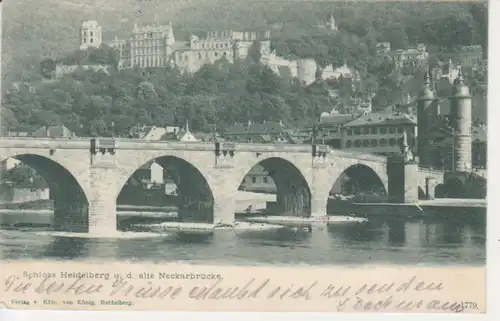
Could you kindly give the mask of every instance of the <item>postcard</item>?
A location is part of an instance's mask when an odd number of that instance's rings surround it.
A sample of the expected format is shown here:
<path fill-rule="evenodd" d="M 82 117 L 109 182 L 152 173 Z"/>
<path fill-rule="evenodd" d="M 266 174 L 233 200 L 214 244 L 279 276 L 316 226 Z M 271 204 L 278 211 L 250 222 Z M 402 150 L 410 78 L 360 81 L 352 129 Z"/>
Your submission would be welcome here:
<path fill-rule="evenodd" d="M 345 2 L 246 0 L 209 1 L 137 0 L 17 0 L 2 2 L 2 93 L 0 139 L 0 303 L 9 309 L 84 310 L 425 313 L 486 313 L 486 258 L 488 2 Z"/>

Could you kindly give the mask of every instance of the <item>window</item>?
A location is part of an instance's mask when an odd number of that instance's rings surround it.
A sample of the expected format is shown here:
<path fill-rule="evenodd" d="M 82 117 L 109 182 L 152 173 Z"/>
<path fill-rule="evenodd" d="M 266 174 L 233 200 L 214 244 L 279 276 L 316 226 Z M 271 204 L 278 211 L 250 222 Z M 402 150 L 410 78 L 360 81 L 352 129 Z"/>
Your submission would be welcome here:
<path fill-rule="evenodd" d="M 87 31 L 83 31 L 83 36 L 86 37 L 87 35 Z"/>
<path fill-rule="evenodd" d="M 366 127 L 365 126 L 362 130 L 364 135 L 366 135 L 370 133 L 370 128 Z"/>
<path fill-rule="evenodd" d="M 214 56 L 217 57 L 218 55 L 218 53 L 216 52 L 214 52 Z"/>
<path fill-rule="evenodd" d="M 252 183 L 256 183 L 256 177 L 254 177 L 256 176 L 252 177 Z"/>
<path fill-rule="evenodd" d="M 359 135 L 361 134 L 361 128 L 358 128 L 354 129 L 354 134 Z"/>
<path fill-rule="evenodd" d="M 353 130 L 351 129 L 349 129 L 347 133 L 348 135 L 352 135 L 353 134 Z"/>
<path fill-rule="evenodd" d="M 93 31 L 90 31 L 90 37 L 93 37 Z"/>
<path fill-rule="evenodd" d="M 377 139 L 373 139 L 372 138 L 371 143 L 370 145 L 374 147 L 377 147 L 378 145 L 378 140 Z"/>
<path fill-rule="evenodd" d="M 387 128 L 383 127 L 379 129 L 380 134 L 386 134 L 387 132 Z"/>
<path fill-rule="evenodd" d="M 361 140 L 355 140 L 354 142 L 354 146 L 357 147 L 361 147 Z"/>
<path fill-rule="evenodd" d="M 348 148 L 352 147 L 352 141 L 348 140 L 345 142 L 345 147 Z"/>
<path fill-rule="evenodd" d="M 263 182 L 266 183 L 268 183 L 268 177 L 266 176 L 263 177 Z"/>
<path fill-rule="evenodd" d="M 90 43 L 93 43 L 93 40 L 95 39 L 91 38 L 90 39 Z"/>
<path fill-rule="evenodd" d="M 402 145 L 403 141 L 402 137 L 401 139 L 400 137 L 397 141 L 398 145 Z"/>
<path fill-rule="evenodd" d="M 389 144 L 392 146 L 395 146 L 397 144 L 396 139 L 392 138 L 389 140 Z"/>
<path fill-rule="evenodd" d="M 389 133 L 393 134 L 396 133 L 396 128 L 394 127 L 389 127 Z"/>
<path fill-rule="evenodd" d="M 387 146 L 387 139 L 381 139 L 380 142 L 380 146 Z"/>
<path fill-rule="evenodd" d="M 378 132 L 378 128 L 376 127 L 372 127 L 370 130 L 371 134 L 377 134 Z"/>
<path fill-rule="evenodd" d="M 362 146 L 365 147 L 369 147 L 370 143 L 370 140 L 363 140 L 362 142 Z"/>
<path fill-rule="evenodd" d="M 404 132 L 404 128 L 402 127 L 398 127 L 397 130 L 398 133 L 402 134 Z"/>

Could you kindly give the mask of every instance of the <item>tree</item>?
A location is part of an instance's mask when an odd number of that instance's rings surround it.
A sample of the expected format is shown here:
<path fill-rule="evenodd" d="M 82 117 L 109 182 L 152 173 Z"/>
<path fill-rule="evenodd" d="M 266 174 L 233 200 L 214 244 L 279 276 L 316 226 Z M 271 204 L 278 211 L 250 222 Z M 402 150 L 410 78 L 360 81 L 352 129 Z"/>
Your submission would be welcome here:
<path fill-rule="evenodd" d="M 41 70 L 41 74 L 46 78 L 52 78 L 56 68 L 56 61 L 50 58 L 45 58 L 40 64 Z"/>

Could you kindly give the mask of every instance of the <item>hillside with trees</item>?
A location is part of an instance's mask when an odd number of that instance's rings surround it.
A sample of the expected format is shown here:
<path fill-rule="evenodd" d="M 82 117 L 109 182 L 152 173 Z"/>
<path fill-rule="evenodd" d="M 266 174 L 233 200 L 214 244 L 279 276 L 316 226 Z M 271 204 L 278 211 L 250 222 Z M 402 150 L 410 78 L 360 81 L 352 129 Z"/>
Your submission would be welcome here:
<path fill-rule="evenodd" d="M 34 93 L 25 88 L 5 95 L 2 120 L 4 128 L 22 131 L 32 131 L 44 125 L 64 124 L 79 135 L 110 135 L 113 128 L 116 135 L 127 136 L 133 126 L 137 124 L 172 125 L 183 125 L 188 120 L 192 129 L 202 131 L 220 130 L 235 122 L 261 121 L 269 120 L 299 122 L 305 119 L 315 119 L 323 111 L 329 110 L 331 104 L 326 97 L 322 100 L 308 93 L 295 81 L 287 81 L 277 76 L 269 69 L 248 59 L 232 64 L 222 60 L 213 65 L 207 65 L 193 75 L 181 74 L 177 69 L 163 68 L 141 70 L 135 69 L 116 71 L 106 74 L 105 72 L 79 69 L 74 73 L 56 81 L 41 84 Z"/>
<path fill-rule="evenodd" d="M 32 131 L 43 125 L 63 124 L 80 135 L 111 135 L 113 123 L 115 134 L 126 135 L 134 124 L 183 125 L 188 119 L 193 129 L 203 131 L 219 130 L 234 122 L 281 120 L 295 125 L 317 121 L 321 112 L 330 110 L 336 103 L 328 96 L 310 92 L 291 79 L 274 75 L 269 69 L 259 64 L 258 48 L 254 48 L 250 58 L 232 65 L 222 61 L 213 66 L 206 66 L 193 75 L 183 75 L 175 69 L 164 68 L 158 69 L 113 71 L 109 74 L 80 69 L 73 74 L 52 82 L 40 82 L 42 77 L 48 78 L 56 63 L 81 64 L 105 62 L 115 65 L 117 56 L 108 48 L 84 51 L 75 50 L 78 45 L 79 24 L 82 19 L 97 19 L 103 28 L 105 42 L 117 35 L 123 36 L 131 31 L 134 21 L 150 22 L 155 13 L 167 8 L 163 2 L 145 2 L 115 0 L 57 1 L 37 2 L 33 0 L 10 1 L 5 7 L 4 20 L 2 111 L 3 129 Z M 460 45 L 481 44 L 487 50 L 487 3 L 430 3 L 420 7 L 410 3 L 318 3 L 301 1 L 273 2 L 246 0 L 229 0 L 211 1 L 192 0 L 188 1 L 173 1 L 165 15 L 158 15 L 158 23 L 172 20 L 177 41 L 187 40 L 187 35 L 213 29 L 254 29 L 271 28 L 272 45 L 279 55 L 293 58 L 312 57 L 322 66 L 332 64 L 336 68 L 345 62 L 360 71 L 362 82 L 357 92 L 346 91 L 342 98 L 376 92 L 374 99 L 375 110 L 399 102 L 403 92 L 417 94 L 424 71 L 415 69 L 410 76 L 395 71 L 392 62 L 374 55 L 375 43 L 382 41 L 390 41 L 393 49 L 403 48 L 421 42 L 426 44 L 433 60 L 454 52 Z M 474 102 L 483 101 L 473 112 L 485 121 L 485 75 L 469 79 L 474 95 Z M 22 87 L 19 91 L 7 91 L 10 82 L 21 80 L 35 85 L 36 93 Z M 324 27 L 331 12 L 335 15 L 339 31 L 333 32 Z"/>
<path fill-rule="evenodd" d="M 39 62 L 45 58 L 56 58 L 73 51 L 79 45 L 79 28 L 82 20 L 97 20 L 103 28 L 103 42 L 110 42 L 115 36 L 128 37 L 136 22 L 151 23 L 155 20 L 160 23 L 173 22 L 176 40 L 187 40 L 190 33 L 202 33 L 207 30 L 228 29 L 259 29 L 271 27 L 278 54 L 304 55 L 337 57 L 352 58 L 364 65 L 359 57 L 367 57 L 377 41 L 390 41 L 394 49 L 403 48 L 421 41 L 428 46 L 431 54 L 453 50 L 459 45 L 480 44 L 487 50 L 487 1 L 479 1 L 463 3 L 453 2 L 428 3 L 424 6 L 403 2 L 347 2 L 319 3 L 297 0 L 284 2 L 253 0 L 180 0 L 158 1 L 116 0 L 49 0 L 45 1 L 27 0 L 6 1 L 4 7 L 3 20 L 2 67 L 5 80 L 18 81 L 24 71 L 26 78 L 31 73 L 37 73 Z M 318 25 L 326 22 L 330 13 L 334 14 L 341 32 L 340 41 L 319 30 Z M 328 58 L 338 62 L 343 58 Z"/>

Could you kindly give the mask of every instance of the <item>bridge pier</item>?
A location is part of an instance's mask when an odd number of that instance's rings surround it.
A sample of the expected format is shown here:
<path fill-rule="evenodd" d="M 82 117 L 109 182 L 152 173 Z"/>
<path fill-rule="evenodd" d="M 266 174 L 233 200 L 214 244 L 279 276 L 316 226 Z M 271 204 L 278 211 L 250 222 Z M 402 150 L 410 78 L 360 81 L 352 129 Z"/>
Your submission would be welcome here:
<path fill-rule="evenodd" d="M 232 225 L 235 221 L 235 203 L 234 194 L 230 193 L 222 195 L 214 195 L 213 218 L 213 222 L 216 224 L 227 224 Z"/>
<path fill-rule="evenodd" d="M 106 167 L 102 165 L 92 166 L 90 172 L 90 190 L 88 226 L 88 233 L 97 236 L 108 236 L 115 233 L 117 230 L 116 207 L 116 173 L 114 168 L 110 167 Z"/>
<path fill-rule="evenodd" d="M 327 215 L 327 210 L 328 196 L 319 195 L 315 195 L 313 194 L 311 201 L 311 216 L 314 217 L 319 217 Z"/>
<path fill-rule="evenodd" d="M 407 161 L 402 157 L 396 156 L 391 158 L 387 164 L 387 171 L 389 183 L 388 186 L 388 195 L 391 202 L 398 203 L 413 203 L 418 201 L 418 177 L 419 173 L 418 164 L 413 161 Z"/>
<path fill-rule="evenodd" d="M 91 141 L 91 152 L 90 181 L 88 227 L 88 233 L 92 236 L 100 237 L 101 236 L 109 236 L 117 232 L 116 205 L 116 200 L 118 195 L 117 186 L 118 179 L 117 170 L 115 162 L 115 146 L 113 140 L 105 140 L 103 141 Z"/>

